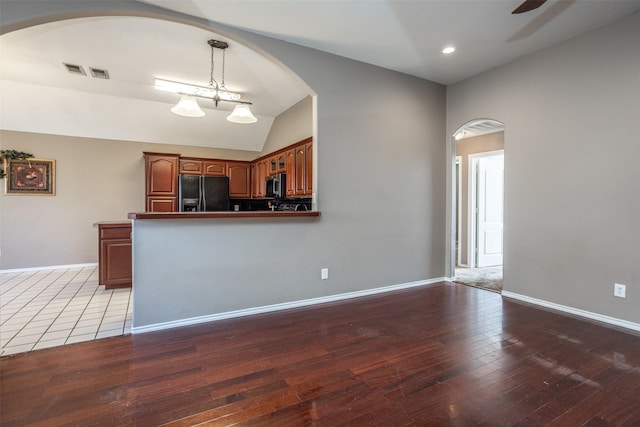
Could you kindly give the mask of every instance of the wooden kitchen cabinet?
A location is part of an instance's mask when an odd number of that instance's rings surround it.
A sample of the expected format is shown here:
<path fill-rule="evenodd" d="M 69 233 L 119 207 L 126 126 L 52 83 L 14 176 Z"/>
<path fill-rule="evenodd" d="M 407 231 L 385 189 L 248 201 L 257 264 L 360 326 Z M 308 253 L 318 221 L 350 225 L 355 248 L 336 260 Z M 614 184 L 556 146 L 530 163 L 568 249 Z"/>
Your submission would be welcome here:
<path fill-rule="evenodd" d="M 266 197 L 266 178 L 268 175 L 268 169 L 269 165 L 267 160 L 262 160 L 264 161 L 259 162 L 257 166 L 258 178 L 258 188 L 257 197 Z"/>
<path fill-rule="evenodd" d="M 251 194 L 253 198 L 261 198 L 266 196 L 266 178 L 268 174 L 269 166 L 269 159 L 264 159 L 258 161 L 251 164 Z"/>
<path fill-rule="evenodd" d="M 145 164 L 146 208 L 148 212 L 168 212 L 177 211 L 178 179 L 179 155 L 173 154 L 150 153 L 144 152 Z"/>
<path fill-rule="evenodd" d="M 147 212 L 177 212 L 177 197 L 168 197 L 148 196 L 146 199 L 146 206 L 145 208 Z"/>
<path fill-rule="evenodd" d="M 273 156 L 268 159 L 268 171 L 267 176 L 270 175 L 276 174 L 278 170 L 277 163 L 277 156 Z"/>
<path fill-rule="evenodd" d="M 286 152 L 284 153 L 280 153 L 277 157 L 277 173 L 286 173 Z"/>
<path fill-rule="evenodd" d="M 250 164 L 245 162 L 227 162 L 227 175 L 229 178 L 229 194 L 231 198 L 251 198 L 251 171 Z"/>
<path fill-rule="evenodd" d="M 222 160 L 203 160 L 203 175 L 208 176 L 227 176 L 227 162 Z"/>
<path fill-rule="evenodd" d="M 312 195 L 313 189 L 313 145 L 312 141 L 305 144 L 305 195 Z"/>
<path fill-rule="evenodd" d="M 296 196 L 302 196 L 306 194 L 306 175 L 305 171 L 306 163 L 306 145 L 301 145 L 295 148 L 295 177 L 294 192 Z"/>
<path fill-rule="evenodd" d="M 124 288 L 132 286 L 132 253 L 131 230 L 131 223 L 127 222 L 117 223 L 106 222 L 102 223 L 97 223 L 99 232 L 98 263 L 99 285 L 104 285 L 105 289 Z"/>
<path fill-rule="evenodd" d="M 203 161 L 196 159 L 180 158 L 179 163 L 179 173 L 182 174 L 203 175 Z"/>
<path fill-rule="evenodd" d="M 286 171 L 285 169 L 286 177 L 286 196 L 295 196 L 295 190 L 296 182 L 295 178 L 296 176 L 295 163 L 296 149 L 291 149 L 286 152 Z"/>

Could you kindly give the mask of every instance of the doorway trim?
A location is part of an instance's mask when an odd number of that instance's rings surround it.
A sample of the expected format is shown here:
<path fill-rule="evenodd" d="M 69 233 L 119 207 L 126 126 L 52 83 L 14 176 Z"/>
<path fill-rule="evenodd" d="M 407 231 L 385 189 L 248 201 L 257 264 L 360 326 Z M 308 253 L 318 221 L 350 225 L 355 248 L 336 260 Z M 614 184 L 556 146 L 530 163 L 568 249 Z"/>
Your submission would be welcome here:
<path fill-rule="evenodd" d="M 457 184 L 456 187 L 456 222 L 455 251 L 457 255 L 456 265 L 463 266 L 461 262 L 462 258 L 462 241 L 460 236 L 462 228 L 462 202 L 461 204 L 462 196 L 462 156 L 455 155 L 456 175 Z"/>

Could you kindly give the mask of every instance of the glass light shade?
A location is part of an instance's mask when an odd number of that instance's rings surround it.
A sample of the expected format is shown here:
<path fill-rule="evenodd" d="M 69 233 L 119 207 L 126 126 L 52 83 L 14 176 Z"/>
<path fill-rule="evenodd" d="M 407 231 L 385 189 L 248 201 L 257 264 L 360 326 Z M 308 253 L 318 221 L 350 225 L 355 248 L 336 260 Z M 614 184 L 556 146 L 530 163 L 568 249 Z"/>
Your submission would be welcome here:
<path fill-rule="evenodd" d="M 182 95 L 180 100 L 178 104 L 170 109 L 175 114 L 187 117 L 203 117 L 205 114 L 199 106 L 195 97 L 187 95 Z"/>
<path fill-rule="evenodd" d="M 239 104 L 235 106 L 233 111 L 227 118 L 227 120 L 234 123 L 238 123 L 245 124 L 257 122 L 257 119 L 251 112 L 248 104 Z"/>

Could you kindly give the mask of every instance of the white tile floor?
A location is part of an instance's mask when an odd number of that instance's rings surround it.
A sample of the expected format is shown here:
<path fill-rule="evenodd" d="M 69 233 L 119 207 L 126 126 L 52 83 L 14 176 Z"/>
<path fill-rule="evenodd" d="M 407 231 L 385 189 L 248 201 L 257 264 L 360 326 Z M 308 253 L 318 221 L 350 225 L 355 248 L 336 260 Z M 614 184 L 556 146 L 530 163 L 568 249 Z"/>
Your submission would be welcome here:
<path fill-rule="evenodd" d="M 131 333 L 131 288 L 121 289 L 105 290 L 104 286 L 98 286 L 97 267 L 78 267 L 63 269 L 46 269 L 34 271 L 0 273 L 0 356 L 2 356 L 50 347 Z"/>

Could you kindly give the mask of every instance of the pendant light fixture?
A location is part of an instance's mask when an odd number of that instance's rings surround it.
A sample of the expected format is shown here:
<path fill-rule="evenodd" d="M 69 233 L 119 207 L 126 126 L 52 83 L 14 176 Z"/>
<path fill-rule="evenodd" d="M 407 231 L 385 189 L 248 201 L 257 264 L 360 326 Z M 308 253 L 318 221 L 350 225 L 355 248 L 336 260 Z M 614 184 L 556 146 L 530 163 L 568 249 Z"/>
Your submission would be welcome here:
<path fill-rule="evenodd" d="M 179 103 L 175 106 L 170 109 L 175 114 L 187 117 L 203 117 L 205 114 L 199 106 L 195 97 L 191 95 L 182 94 Z"/>
<path fill-rule="evenodd" d="M 203 117 L 205 114 L 197 102 L 197 98 L 208 99 L 214 102 L 216 108 L 220 102 L 231 102 L 237 104 L 232 112 L 226 119 L 231 122 L 243 124 L 254 123 L 257 119 L 250 110 L 251 102 L 241 100 L 240 94 L 228 91 L 225 85 L 225 53 L 229 43 L 222 41 L 212 39 L 207 42 L 211 49 L 211 62 L 209 87 L 192 85 L 184 83 L 159 79 L 155 79 L 155 89 L 177 93 L 181 97 L 179 103 L 170 109 L 175 114 L 187 117 Z M 219 85 L 214 76 L 214 54 L 216 48 L 222 50 L 222 63 L 221 82 Z"/>

